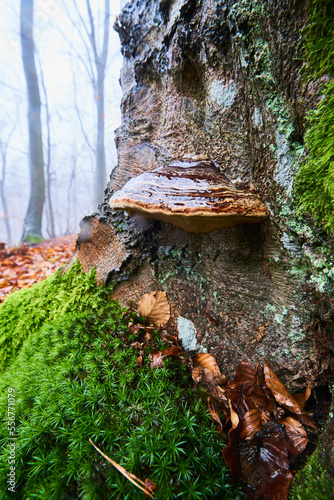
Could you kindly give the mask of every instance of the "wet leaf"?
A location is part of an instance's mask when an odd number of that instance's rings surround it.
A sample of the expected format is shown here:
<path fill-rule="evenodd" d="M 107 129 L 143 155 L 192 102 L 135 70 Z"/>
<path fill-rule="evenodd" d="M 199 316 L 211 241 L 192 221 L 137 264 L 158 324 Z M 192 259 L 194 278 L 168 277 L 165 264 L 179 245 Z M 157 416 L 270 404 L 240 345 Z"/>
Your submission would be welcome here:
<path fill-rule="evenodd" d="M 242 473 L 242 479 L 247 481 L 247 487 L 246 491 L 249 499 L 284 500 L 287 498 L 289 487 L 293 477 L 289 469 L 289 459 L 287 443 L 281 426 L 271 422 L 264 426 L 262 431 L 251 441 L 245 441 L 240 444 L 240 458 Z"/>
<path fill-rule="evenodd" d="M 169 304 L 167 300 L 166 292 L 157 291 L 148 293 L 142 296 L 138 304 L 138 314 L 145 317 L 152 324 L 157 327 L 161 327 L 165 325 L 168 321 L 170 317 L 170 308 Z"/>
<path fill-rule="evenodd" d="M 296 414 L 302 414 L 303 410 L 298 401 L 294 398 L 286 387 L 279 378 L 273 371 L 267 363 L 266 361 L 264 364 L 264 373 L 266 385 L 270 389 L 278 403 L 285 408 Z"/>
<path fill-rule="evenodd" d="M 245 415 L 243 420 L 240 434 L 240 438 L 244 440 L 252 440 L 257 433 L 262 429 L 261 414 L 261 410 L 256 408 L 248 411 Z"/>
<path fill-rule="evenodd" d="M 286 417 L 281 423 L 285 426 L 286 432 L 290 440 L 293 444 L 297 451 L 300 453 L 306 448 L 308 441 L 307 434 L 301 423 L 297 420 L 292 417 Z"/>
<path fill-rule="evenodd" d="M 306 388 L 305 392 L 295 394 L 294 397 L 302 408 L 304 408 L 309 397 L 310 397 L 311 393 L 311 388 L 307 387 L 309 388 Z"/>

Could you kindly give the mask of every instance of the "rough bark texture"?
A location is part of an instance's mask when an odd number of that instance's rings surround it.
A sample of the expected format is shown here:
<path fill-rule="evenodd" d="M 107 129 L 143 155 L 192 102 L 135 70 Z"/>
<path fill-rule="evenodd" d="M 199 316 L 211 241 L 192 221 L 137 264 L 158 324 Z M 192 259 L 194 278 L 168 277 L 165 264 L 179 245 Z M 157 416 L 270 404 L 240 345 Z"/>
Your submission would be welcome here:
<path fill-rule="evenodd" d="M 96 265 L 99 282 L 116 281 L 115 298 L 125 305 L 137 301 L 142 294 L 155 290 L 165 290 L 171 305 L 171 319 L 165 328 L 184 337 L 194 331 L 184 319 L 192 321 L 197 333 L 188 344 L 214 354 L 223 374 L 230 376 L 240 361 L 262 362 L 265 358 L 292 391 L 318 384 L 329 384 L 334 378 L 334 324 L 334 280 L 333 241 L 309 217 L 298 215 L 294 199 L 293 182 L 304 154 L 303 141 L 307 112 L 317 104 L 317 82 L 307 83 L 299 75 L 302 65 L 301 32 L 307 21 L 305 0 L 239 0 L 131 0 L 124 8 L 116 24 L 122 43 L 124 59 L 121 81 L 123 91 L 121 128 L 117 131 L 118 164 L 112 174 L 103 203 L 85 226 L 79 238 L 78 255 L 86 270 Z M 107 203 L 112 195 L 130 179 L 185 155 L 209 155 L 232 180 L 251 181 L 270 211 L 270 218 L 260 224 L 235 226 L 203 234 L 194 234 L 160 221 L 136 221 L 123 212 L 112 211 Z M 329 420 L 327 433 L 322 442 L 332 443 L 333 422 Z"/>
<path fill-rule="evenodd" d="M 140 293 L 157 289 L 166 290 L 173 312 L 169 327 L 176 329 L 178 316 L 191 320 L 197 330 L 197 345 L 214 354 L 223 372 L 230 375 L 240 360 L 260 361 L 267 359 L 292 390 L 326 381 L 333 375 L 333 330 L 331 262 L 330 258 L 331 242 L 311 221 L 297 216 L 293 199 L 293 179 L 303 154 L 303 138 L 306 112 L 316 104 L 316 84 L 303 83 L 299 71 L 301 66 L 300 33 L 307 19 L 304 1 L 236 1 L 150 0 L 146 2 L 133 0 L 126 5 L 116 25 L 122 42 L 124 59 L 121 81 L 123 90 L 121 127 L 117 132 L 118 164 L 111 176 L 104 203 L 95 217 L 95 241 L 106 246 L 103 254 L 113 253 L 113 243 L 125 245 L 122 259 L 114 266 L 100 265 L 92 249 L 86 251 L 84 237 L 80 241 L 80 255 L 85 254 L 85 266 L 97 265 L 99 281 L 124 281 L 131 275 L 133 286 L 124 285 L 116 292 L 123 301 L 137 300 Z M 251 180 L 271 213 L 270 219 L 258 225 L 242 225 L 205 234 L 192 234 L 163 222 L 153 221 L 137 222 L 122 213 L 113 214 L 107 203 L 112 193 L 120 188 L 131 178 L 184 155 L 209 155 L 231 179 Z M 99 218 L 103 229 L 109 224 L 117 234 L 105 239 L 105 229 L 97 230 Z"/>

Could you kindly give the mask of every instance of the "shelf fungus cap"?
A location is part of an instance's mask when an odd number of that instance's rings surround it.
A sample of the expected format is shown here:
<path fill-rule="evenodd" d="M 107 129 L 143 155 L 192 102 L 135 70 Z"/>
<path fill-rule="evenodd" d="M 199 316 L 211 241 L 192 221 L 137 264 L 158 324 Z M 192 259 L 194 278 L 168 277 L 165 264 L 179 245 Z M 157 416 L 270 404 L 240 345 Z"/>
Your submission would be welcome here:
<path fill-rule="evenodd" d="M 109 202 L 112 208 L 127 211 L 131 216 L 162 220 L 190 232 L 205 233 L 221 228 L 247 223 L 259 223 L 269 217 L 269 212 L 267 208 L 261 201 L 253 185 L 249 182 L 240 182 L 232 181 L 229 177 L 222 173 L 216 163 L 211 160 L 201 158 L 193 160 L 183 158 L 172 162 L 168 165 L 140 175 L 130 180 L 121 190 L 114 193 Z"/>

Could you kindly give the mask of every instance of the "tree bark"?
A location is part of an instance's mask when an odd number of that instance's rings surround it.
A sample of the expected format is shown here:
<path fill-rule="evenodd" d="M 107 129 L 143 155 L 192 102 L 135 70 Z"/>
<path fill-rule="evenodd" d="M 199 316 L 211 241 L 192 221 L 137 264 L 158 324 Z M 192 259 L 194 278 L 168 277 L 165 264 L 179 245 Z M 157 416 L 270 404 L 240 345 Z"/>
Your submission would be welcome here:
<path fill-rule="evenodd" d="M 45 198 L 45 187 L 44 168 L 41 123 L 41 108 L 40 95 L 34 55 L 33 24 L 33 0 L 21 0 L 21 15 L 20 13 L 22 59 L 28 95 L 28 120 L 29 142 L 30 184 L 30 198 L 24 222 L 22 240 L 33 242 L 42 238 L 42 217 Z"/>

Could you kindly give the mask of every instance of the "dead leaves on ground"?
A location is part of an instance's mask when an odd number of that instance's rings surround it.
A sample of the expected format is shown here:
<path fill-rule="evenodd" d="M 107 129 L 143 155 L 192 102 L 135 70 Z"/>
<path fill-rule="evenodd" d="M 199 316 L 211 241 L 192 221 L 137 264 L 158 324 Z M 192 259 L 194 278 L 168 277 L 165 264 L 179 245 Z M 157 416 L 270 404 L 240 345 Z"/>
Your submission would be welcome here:
<path fill-rule="evenodd" d="M 31 246 L 25 243 L 22 244 L 18 247 L 6 247 L 4 244 L 0 251 L 0 303 L 10 292 L 23 288 L 29 288 L 35 283 L 44 279 L 55 272 L 61 265 L 66 263 L 70 259 L 74 252 L 75 247 L 76 235 L 70 235 L 49 240 L 45 240 L 38 244 Z"/>
<path fill-rule="evenodd" d="M 229 443 L 223 450 L 223 456 L 234 477 L 242 481 L 247 485 L 245 491 L 250 499 L 286 500 L 290 484 L 293 478 L 290 466 L 299 453 L 303 452 L 308 442 L 306 426 L 309 432 L 314 432 L 316 427 L 312 419 L 303 407 L 310 394 L 310 388 L 301 395 L 293 396 L 265 361 L 264 367 L 254 367 L 249 363 L 243 362 L 238 365 L 233 379 L 224 386 L 213 386 L 211 390 L 211 398 L 219 404 L 220 411 L 225 414 L 226 422 L 230 422 L 230 428 L 228 432 Z M 209 409 L 215 423 L 218 417 Z"/>
<path fill-rule="evenodd" d="M 243 362 L 237 366 L 233 379 L 229 381 L 221 372 L 214 357 L 207 353 L 200 353 L 193 356 L 188 360 L 194 382 L 203 386 L 207 393 L 207 404 L 208 412 L 218 427 L 219 434 L 223 433 L 224 426 L 221 419 L 221 414 L 225 415 L 225 428 L 228 432 L 228 444 L 223 450 L 223 456 L 233 476 L 245 484 L 245 492 L 251 500 L 286 500 L 293 476 L 291 465 L 298 455 L 304 451 L 309 440 L 308 433 L 315 432 L 316 427 L 312 419 L 304 408 L 311 391 L 308 387 L 304 393 L 293 396 L 272 369 L 266 361 L 262 367 Z M 153 327 L 159 328 L 169 320 L 170 309 L 165 292 L 150 292 L 141 298 L 138 305 L 138 314 L 145 317 L 150 326 L 129 324 L 130 331 L 138 333 L 138 341 L 131 346 L 139 350 L 137 364 L 141 367 L 145 356 L 145 349 L 152 344 Z M 165 332 L 160 334 L 160 339 L 172 345 L 164 349 L 152 349 L 148 356 L 150 368 L 154 369 L 163 365 L 166 356 L 175 356 L 185 362 L 185 358 L 178 343 L 178 338 Z"/>

